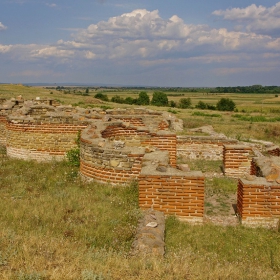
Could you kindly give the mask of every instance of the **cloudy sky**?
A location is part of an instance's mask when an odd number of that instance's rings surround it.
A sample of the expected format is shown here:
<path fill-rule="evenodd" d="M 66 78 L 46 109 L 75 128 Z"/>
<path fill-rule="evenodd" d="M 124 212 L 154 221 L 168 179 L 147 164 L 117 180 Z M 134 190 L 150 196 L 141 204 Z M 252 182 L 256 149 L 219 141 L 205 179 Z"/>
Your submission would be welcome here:
<path fill-rule="evenodd" d="M 0 83 L 61 83 L 94 83 L 128 85 L 161 86 L 228 86 L 260 84 L 265 85 L 280 85 L 280 2 L 269 0 L 145 0 L 138 1 L 130 0 L 0 0 Z"/>

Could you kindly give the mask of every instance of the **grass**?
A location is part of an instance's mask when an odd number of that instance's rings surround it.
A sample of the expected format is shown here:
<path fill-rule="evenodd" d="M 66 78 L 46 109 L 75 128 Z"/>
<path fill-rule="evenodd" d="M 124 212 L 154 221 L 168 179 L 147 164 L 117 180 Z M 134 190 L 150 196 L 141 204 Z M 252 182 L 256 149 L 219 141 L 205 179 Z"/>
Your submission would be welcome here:
<path fill-rule="evenodd" d="M 131 243 L 134 239 L 136 226 L 141 213 L 137 205 L 138 192 L 135 184 L 126 187 L 105 185 L 93 183 L 85 184 L 79 180 L 77 168 L 70 166 L 65 162 L 37 163 L 33 161 L 26 161 L 2 158 L 0 172 L 0 271 L 1 279 L 79 279 L 83 280 L 94 279 L 276 279 L 280 272 L 280 238 L 279 233 L 262 229 L 235 228 L 229 227 L 224 228 L 210 225 L 194 226 L 177 221 L 174 217 L 168 217 L 166 227 L 166 256 L 162 259 L 150 257 L 134 257 L 129 254 Z M 213 187 L 223 193 L 232 187 L 224 187 L 222 183 L 214 181 Z"/>
<path fill-rule="evenodd" d="M 280 279 L 280 237 L 278 232 L 261 229 L 253 229 L 241 227 L 221 227 L 207 224 L 198 226 L 182 223 L 173 217 L 169 217 L 166 222 L 166 257 L 162 259 L 150 257 L 134 257 L 129 254 L 131 244 L 135 235 L 135 230 L 141 213 L 138 208 L 137 200 L 138 196 L 137 185 L 133 184 L 125 187 L 115 187 L 93 183 L 85 184 L 79 180 L 78 169 L 69 165 L 65 162 L 38 163 L 31 161 L 12 160 L 2 156 L 5 152 L 3 148 L 0 152 L 0 271 L 1 279 L 24 280 L 76 279 L 80 280 L 103 279 L 244 279 Z M 220 117 L 213 117 L 213 111 L 205 110 L 196 115 L 197 109 L 181 109 L 176 111 L 178 118 L 184 118 L 185 129 L 211 124 L 216 131 L 235 138 L 246 139 L 254 138 L 273 141 L 280 144 L 280 124 L 276 122 L 252 122 L 234 117 L 235 112 L 219 112 Z M 33 99 L 37 96 L 58 99 L 67 104 L 79 104 L 83 106 L 96 106 L 88 102 L 98 91 L 90 89 L 89 96 L 75 95 L 42 88 L 35 88 L 16 85 L 0 85 L 0 97 L 14 97 L 20 94 L 26 99 Z M 236 95 L 226 95 L 236 101 L 239 111 L 243 110 L 250 116 L 263 116 L 268 119 L 278 117 L 279 110 L 274 95 Z M 222 210 L 226 207 L 223 198 L 232 195 L 236 192 L 236 181 L 228 178 L 206 179 L 206 195 L 217 195 L 220 200 L 219 204 Z M 189 161 L 190 169 L 221 173 L 221 161 Z M 186 98 L 191 97 L 194 106 L 199 100 L 212 104 L 225 95 L 206 95 L 202 93 L 184 93 Z M 135 96 L 138 92 L 121 90 L 117 91 L 122 97 Z M 105 103 L 97 106 L 128 107 L 122 104 Z M 156 110 L 168 110 L 168 108 L 151 107 Z M 174 101 L 179 100 L 181 96 L 171 96 Z M 109 99 L 116 91 L 108 91 Z M 213 206 L 210 201 L 206 203 L 209 208 Z"/>
<path fill-rule="evenodd" d="M 194 226 L 178 222 L 174 217 L 170 217 L 167 221 L 166 226 L 166 245 L 169 252 L 176 252 L 184 254 L 190 263 L 189 272 L 191 279 L 224 279 L 279 279 L 280 275 L 280 238 L 279 233 L 260 229 L 250 229 L 242 227 L 221 227 L 212 225 Z"/>
<path fill-rule="evenodd" d="M 252 122 L 278 122 L 280 121 L 280 117 L 270 118 L 268 118 L 264 116 L 249 116 L 237 114 L 236 114 L 231 117 L 236 118 L 240 119 L 239 120 Z"/>
<path fill-rule="evenodd" d="M 181 163 L 185 163 L 189 165 L 190 170 L 198 171 L 197 170 L 204 172 L 213 172 L 220 173 L 222 172 L 221 168 L 222 164 L 222 161 L 209 160 L 201 159 L 191 160 L 187 160 L 182 158 L 178 158 L 178 162 Z"/>
<path fill-rule="evenodd" d="M 217 118 L 223 117 L 219 114 L 211 114 L 198 111 L 196 111 L 192 113 L 192 116 L 196 116 L 211 117 L 219 117 Z"/>

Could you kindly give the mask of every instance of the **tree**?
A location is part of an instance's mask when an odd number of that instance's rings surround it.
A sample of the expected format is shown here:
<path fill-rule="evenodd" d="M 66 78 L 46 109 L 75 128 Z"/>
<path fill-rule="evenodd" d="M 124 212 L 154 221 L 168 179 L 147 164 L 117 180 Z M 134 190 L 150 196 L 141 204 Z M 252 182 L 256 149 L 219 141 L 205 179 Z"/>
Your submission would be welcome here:
<path fill-rule="evenodd" d="M 183 109 L 188 108 L 191 106 L 191 99 L 189 98 L 181 98 L 179 101 L 179 105 L 178 107 Z"/>
<path fill-rule="evenodd" d="M 139 96 L 137 100 L 137 104 L 140 105 L 148 105 L 150 104 L 150 100 L 148 94 L 145 92 L 143 91 L 139 93 Z"/>
<path fill-rule="evenodd" d="M 154 92 L 153 95 L 151 102 L 152 105 L 159 106 L 168 106 L 168 98 L 166 94 L 162 92 Z"/>
<path fill-rule="evenodd" d="M 231 99 L 227 98 L 221 98 L 218 102 L 216 106 L 217 108 L 217 110 L 222 111 L 234 111 L 236 105 L 235 104 Z"/>
<path fill-rule="evenodd" d="M 85 93 L 88 94 L 89 92 L 89 88 L 86 88 Z"/>

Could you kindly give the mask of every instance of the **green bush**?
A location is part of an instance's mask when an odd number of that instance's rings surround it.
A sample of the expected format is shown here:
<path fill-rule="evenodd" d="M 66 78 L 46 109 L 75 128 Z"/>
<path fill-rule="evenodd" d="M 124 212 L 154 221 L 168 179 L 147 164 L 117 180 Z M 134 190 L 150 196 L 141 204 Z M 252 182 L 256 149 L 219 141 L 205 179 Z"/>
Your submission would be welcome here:
<path fill-rule="evenodd" d="M 207 104 L 205 102 L 201 101 L 199 101 L 197 105 L 195 107 L 199 109 L 203 109 L 201 110 L 207 109 Z"/>
<path fill-rule="evenodd" d="M 235 105 L 234 101 L 230 100 L 232 99 L 226 98 L 221 98 L 218 102 L 216 106 L 219 111 L 234 111 L 236 105 Z"/>
<path fill-rule="evenodd" d="M 190 108 L 191 106 L 191 99 L 189 98 L 181 98 L 179 101 L 179 103 L 178 107 L 183 109 Z"/>
<path fill-rule="evenodd" d="M 150 104 L 150 100 L 148 94 L 145 92 L 143 91 L 139 93 L 139 96 L 137 100 L 137 104 L 140 105 L 148 105 Z"/>
<path fill-rule="evenodd" d="M 119 96 L 120 95 L 116 95 L 111 98 L 111 102 L 118 103 L 120 104 L 125 103 L 124 99 Z"/>
<path fill-rule="evenodd" d="M 162 92 L 154 92 L 153 95 L 151 102 L 152 105 L 159 106 L 168 106 L 168 98 L 166 94 Z"/>
<path fill-rule="evenodd" d="M 95 98 L 105 101 L 109 101 L 108 96 L 104 94 L 100 93 L 98 93 L 94 95 Z"/>
<path fill-rule="evenodd" d="M 124 99 L 124 103 L 127 104 L 131 104 L 129 105 L 136 104 L 137 103 L 137 99 L 135 99 L 131 97 L 127 97 Z"/>

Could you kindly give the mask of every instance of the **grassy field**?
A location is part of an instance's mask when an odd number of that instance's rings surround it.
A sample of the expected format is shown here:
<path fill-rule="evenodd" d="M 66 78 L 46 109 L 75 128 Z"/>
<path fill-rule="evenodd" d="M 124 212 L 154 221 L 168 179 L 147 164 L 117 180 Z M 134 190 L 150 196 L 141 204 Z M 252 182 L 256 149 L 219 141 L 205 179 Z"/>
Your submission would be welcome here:
<path fill-rule="evenodd" d="M 130 247 L 134 238 L 138 220 L 141 216 L 137 201 L 138 195 L 137 183 L 124 187 L 92 183 L 86 184 L 79 180 L 78 169 L 64 162 L 37 163 L 33 161 L 11 160 L 0 154 L 0 279 L 29 280 L 77 279 L 81 280 L 128 279 L 212 279 L 242 279 L 263 280 L 280 279 L 280 237 L 279 232 L 263 229 L 254 229 L 230 226 L 224 227 L 207 224 L 195 226 L 180 222 L 172 216 L 166 219 L 166 254 L 164 259 L 150 257 L 130 256 Z M 235 114 L 251 117 L 260 116 L 272 119 L 278 117 L 276 100 L 274 96 L 250 95 L 227 95 L 236 102 L 239 112 L 223 112 L 192 109 L 175 109 L 176 115 L 184 119 L 185 129 L 203 125 L 213 125 L 216 131 L 241 140 L 249 141 L 253 138 L 279 142 L 279 122 L 256 122 L 252 119 L 243 119 Z M 60 92 L 50 89 L 27 87 L 19 85 L 0 85 L 0 98 L 11 98 L 21 94 L 25 99 L 46 98 L 58 99 L 65 104 L 79 104 L 86 107 L 97 91 L 90 89 L 88 96 Z M 236 181 L 225 178 L 206 179 L 206 195 L 218 194 L 225 197 L 236 193 Z M 192 162 L 191 169 L 199 169 L 205 172 L 220 172 L 220 162 L 198 162 Z M 220 95 L 207 96 L 203 93 L 186 93 L 186 97 L 190 97 L 194 106 L 199 100 L 216 103 Z M 129 105 L 106 103 L 98 106 L 125 107 Z M 122 91 L 123 96 L 137 96 L 138 92 Z M 170 108 L 150 107 L 157 110 L 170 110 Z M 76 89 L 76 92 L 84 92 L 84 89 Z M 0 149 L 0 153 L 4 154 L 4 149 Z M 111 92 L 112 97 L 117 92 Z"/>
<path fill-rule="evenodd" d="M 171 217 L 167 218 L 166 231 L 166 255 L 164 259 L 133 257 L 129 254 L 131 243 L 134 237 L 137 221 L 142 216 L 137 204 L 137 184 L 124 187 L 114 187 L 94 183 L 84 184 L 78 179 L 78 170 L 64 162 L 39 163 L 1 158 L 0 163 L 0 212 L 0 271 L 1 279 L 79 279 L 83 280 L 98 279 L 252 279 L 280 279 L 280 236 L 278 232 L 261 229 L 250 229 L 241 227 L 221 227 L 208 224 L 197 226 L 182 223 Z"/>

